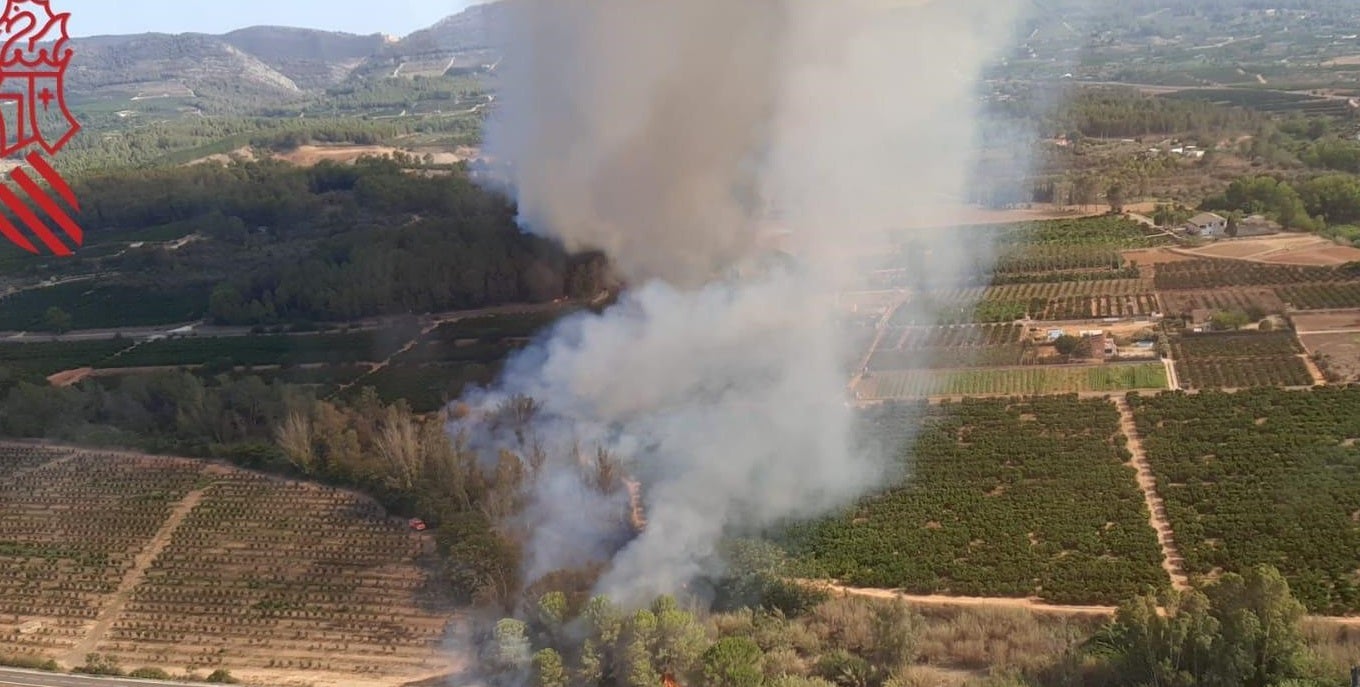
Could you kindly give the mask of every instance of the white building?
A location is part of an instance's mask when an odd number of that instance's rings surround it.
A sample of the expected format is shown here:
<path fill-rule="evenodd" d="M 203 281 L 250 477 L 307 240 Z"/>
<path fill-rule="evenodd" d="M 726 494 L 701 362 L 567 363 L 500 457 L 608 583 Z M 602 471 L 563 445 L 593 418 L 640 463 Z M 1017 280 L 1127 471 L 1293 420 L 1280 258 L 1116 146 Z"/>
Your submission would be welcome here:
<path fill-rule="evenodd" d="M 1227 227 L 1227 220 L 1218 214 L 1205 212 L 1198 214 L 1188 220 L 1183 227 L 1186 233 L 1206 238 L 1215 238 L 1225 236 Z"/>

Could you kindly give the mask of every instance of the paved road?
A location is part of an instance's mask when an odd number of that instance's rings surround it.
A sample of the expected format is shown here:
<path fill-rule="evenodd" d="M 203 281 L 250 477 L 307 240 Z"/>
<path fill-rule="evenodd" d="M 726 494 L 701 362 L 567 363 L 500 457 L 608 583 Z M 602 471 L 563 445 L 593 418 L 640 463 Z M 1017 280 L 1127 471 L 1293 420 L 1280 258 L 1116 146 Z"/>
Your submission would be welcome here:
<path fill-rule="evenodd" d="M 0 668 L 0 687 L 145 687 L 149 685 L 199 687 L 203 684 L 181 683 L 165 681 L 152 681 L 124 678 L 102 678 L 6 668 Z"/>
<path fill-rule="evenodd" d="M 178 334 L 189 334 L 199 337 L 244 337 L 254 334 L 250 326 L 221 326 L 207 325 L 200 321 L 151 327 L 136 327 L 78 330 L 58 335 L 33 332 L 0 331 L 0 342 L 35 342 L 111 340 L 120 337 L 132 341 L 143 340 L 151 337 Z M 446 322 L 481 316 L 504 314 L 524 314 L 553 311 L 585 303 L 564 301 L 536 304 L 518 304 L 459 311 L 452 311 L 414 316 L 422 322 Z M 331 325 L 348 327 L 350 331 L 383 328 L 399 322 L 401 317 L 388 316 L 362 319 L 346 322 L 326 323 Z M 318 332 L 296 332 L 297 335 L 314 334 Z"/>

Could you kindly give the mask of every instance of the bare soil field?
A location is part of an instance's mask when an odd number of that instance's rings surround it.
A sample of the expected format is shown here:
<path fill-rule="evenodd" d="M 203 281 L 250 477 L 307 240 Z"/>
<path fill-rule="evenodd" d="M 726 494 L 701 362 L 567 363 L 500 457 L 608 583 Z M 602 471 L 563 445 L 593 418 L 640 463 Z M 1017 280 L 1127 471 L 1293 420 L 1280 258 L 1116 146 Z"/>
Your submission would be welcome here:
<path fill-rule="evenodd" d="M 1262 261 L 1270 263 L 1315 266 L 1331 266 L 1344 264 L 1350 262 L 1360 261 L 1360 250 L 1352 247 L 1335 245 L 1330 243 L 1310 249 L 1303 249 L 1269 257 Z"/>
<path fill-rule="evenodd" d="M 1186 290 L 1160 291 L 1159 295 L 1166 313 L 1176 315 L 1200 309 L 1223 310 L 1258 308 L 1266 312 L 1282 312 L 1285 306 L 1275 289 L 1270 287 L 1238 287 L 1204 290 Z"/>
<path fill-rule="evenodd" d="M 1198 257 L 1235 259 L 1275 264 L 1315 266 L 1330 266 L 1360 260 L 1360 249 L 1338 245 L 1328 239 L 1311 235 L 1283 235 L 1264 238 L 1223 241 L 1192 249 L 1177 249 L 1182 253 Z"/>
<path fill-rule="evenodd" d="M 365 156 L 384 156 L 399 152 L 397 148 L 388 146 L 368 145 L 330 146 L 304 145 L 286 153 L 276 153 L 273 157 L 301 166 L 312 166 L 324 161 L 330 161 L 344 163 L 351 163 Z"/>
<path fill-rule="evenodd" d="M 1310 355 L 1320 355 L 1322 359 L 1319 366 L 1329 381 L 1346 383 L 1360 381 L 1360 330 L 1351 333 L 1301 334 L 1299 338 Z"/>
<path fill-rule="evenodd" d="M 1142 279 L 1151 280 L 1155 277 L 1156 267 L 1162 264 L 1182 262 L 1196 259 L 1168 248 L 1152 248 L 1150 249 L 1143 249 L 1122 251 L 1121 254 L 1125 260 L 1137 265 Z"/>
<path fill-rule="evenodd" d="M 290 152 L 277 154 L 273 157 L 301 166 L 312 166 L 324 161 L 330 161 L 342 163 L 352 163 L 365 156 L 383 156 L 399 152 L 422 157 L 428 152 L 431 156 L 433 164 L 452 164 L 468 159 L 475 158 L 479 153 L 474 148 L 462 147 L 453 152 L 438 151 L 404 150 L 388 146 L 366 145 L 321 146 L 311 145 L 304 145 Z"/>
<path fill-rule="evenodd" d="M 55 387 L 70 387 L 89 377 L 94 373 L 94 369 L 86 367 L 59 372 L 47 377 L 48 383 Z"/>
<path fill-rule="evenodd" d="M 1360 334 L 1360 310 L 1349 310 L 1332 312 L 1297 314 L 1292 316 L 1295 328 L 1302 334 L 1313 332 L 1324 332 L 1336 330 L 1346 330 L 1355 329 Z"/>
<path fill-rule="evenodd" d="M 1249 259 L 1278 249 L 1281 247 L 1268 245 L 1256 240 L 1246 240 L 1242 241 L 1230 241 L 1213 244 L 1190 251 L 1202 256 L 1207 257 L 1237 259 Z"/>
<path fill-rule="evenodd" d="M 1109 207 L 1102 205 L 1094 205 L 1083 208 L 1075 206 L 1060 206 L 1052 204 L 1036 203 L 1024 208 L 994 210 L 971 206 L 963 206 L 936 213 L 923 213 L 916 222 L 903 225 L 902 229 L 931 229 L 943 226 L 976 226 L 1015 223 L 1044 220 L 1081 218 L 1104 215 Z"/>
<path fill-rule="evenodd" d="M 1125 259 L 1137 263 L 1140 267 L 1171 263 L 1183 262 L 1195 259 L 1196 258 L 1165 248 L 1129 250 L 1121 252 Z"/>
<path fill-rule="evenodd" d="M 257 684 L 394 685 L 447 673 L 459 667 L 445 644 L 448 631 L 460 624 L 427 567 L 434 544 L 430 535 L 413 531 L 370 499 L 348 491 L 260 475 L 223 465 L 185 459 L 48 446 L 0 443 L 0 569 L 0 653 L 54 658 L 67 667 L 80 665 L 88 651 L 113 656 L 127 669 L 152 665 L 173 673 L 227 669 Z"/>
<path fill-rule="evenodd" d="M 185 166 L 207 163 L 215 163 L 223 165 L 229 164 L 235 156 L 248 160 L 255 160 L 256 156 L 253 149 L 248 146 L 231 151 L 230 153 L 221 153 L 207 156 L 197 159 L 185 164 Z"/>
<path fill-rule="evenodd" d="M 370 145 L 304 145 L 286 153 L 272 153 L 270 157 L 301 166 L 313 166 L 323 161 L 330 161 L 349 165 L 364 156 L 384 156 L 399 152 L 422 158 L 428 153 L 433 164 L 448 165 L 477 158 L 481 152 L 474 147 L 461 146 L 452 151 L 441 149 L 405 149 L 388 146 Z M 243 147 L 230 153 L 209 155 L 189 162 L 185 166 L 206 163 L 229 164 L 235 156 L 253 161 L 261 156 L 251 147 Z"/>

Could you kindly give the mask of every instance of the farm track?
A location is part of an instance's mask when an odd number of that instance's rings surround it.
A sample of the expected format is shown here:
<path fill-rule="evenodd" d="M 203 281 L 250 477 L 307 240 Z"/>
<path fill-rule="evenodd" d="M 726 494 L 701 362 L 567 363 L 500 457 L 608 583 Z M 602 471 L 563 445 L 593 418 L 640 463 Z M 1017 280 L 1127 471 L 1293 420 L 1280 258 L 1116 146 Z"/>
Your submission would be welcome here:
<path fill-rule="evenodd" d="M 63 455 L 55 458 L 44 463 L 12 472 L 7 478 L 12 481 L 17 481 L 17 479 L 30 473 L 59 466 L 76 458 L 80 453 L 71 451 Z"/>
<path fill-rule="evenodd" d="M 174 533 L 205 496 L 205 487 L 190 492 L 175 506 L 153 538 L 135 558 L 132 568 L 125 574 L 119 585 L 100 610 L 93 626 L 82 640 L 65 656 L 66 665 L 80 665 L 87 654 L 92 653 L 122 613 L 133 592 L 143 580 L 150 566 L 170 543 Z"/>
<path fill-rule="evenodd" d="M 49 334 L 10 330 L 0 331 L 0 341 L 16 343 L 43 343 L 106 340 L 114 339 L 121 335 L 129 340 L 166 334 L 175 324 L 154 326 L 75 330 L 60 334 Z M 444 322 L 487 316 L 543 313 L 569 309 L 574 305 L 599 305 L 605 293 L 589 301 L 581 300 L 534 304 L 513 304 L 472 309 L 430 313 L 427 317 Z M 192 336 L 202 338 L 241 338 L 261 335 L 248 326 L 212 326 L 200 321 L 181 324 L 195 329 Z M 382 316 L 330 323 L 331 325 L 348 327 L 349 332 L 380 330 L 391 325 L 400 318 L 393 316 Z M 284 332 L 286 336 L 313 336 L 321 332 Z"/>
<path fill-rule="evenodd" d="M 849 384 L 848 389 L 857 400 L 861 397 L 858 389 L 864 378 L 864 371 L 867 370 L 870 362 L 880 346 L 882 339 L 890 328 L 889 324 L 895 314 L 907 301 L 903 300 L 898 300 L 885 312 L 876 325 L 876 334 L 873 340 Z"/>
<path fill-rule="evenodd" d="M 1299 355 L 1313 380 L 1314 384 L 1318 386 L 1324 386 L 1328 384 L 1327 378 L 1317 366 L 1310 356 L 1306 354 Z"/>
<path fill-rule="evenodd" d="M 990 394 L 974 393 L 971 394 L 937 395 L 920 398 L 896 399 L 863 399 L 852 405 L 858 408 L 873 408 L 891 403 L 918 402 L 924 401 L 931 405 L 939 405 L 946 402 L 958 403 L 971 399 L 1004 398 L 1027 398 L 1035 394 L 1015 393 L 994 393 Z M 1070 395 L 1074 393 L 1082 399 L 1123 397 L 1130 393 L 1148 397 L 1168 393 L 1169 389 L 1132 389 L 1123 391 L 1089 391 L 1046 394 L 1047 395 Z M 1195 395 L 1205 391 L 1216 393 L 1231 394 L 1258 389 L 1263 387 L 1222 388 L 1204 389 L 1190 388 L 1174 390 L 1187 395 Z M 1311 391 L 1313 386 L 1281 386 L 1275 387 L 1285 391 Z"/>
<path fill-rule="evenodd" d="M 1167 372 L 1168 386 L 1170 390 L 1175 391 L 1181 389 L 1180 381 L 1175 368 L 1174 360 L 1168 357 L 1163 357 L 1162 362 Z"/>
<path fill-rule="evenodd" d="M 442 320 L 436 318 L 419 331 L 420 332 L 398 350 L 384 360 L 370 366 L 368 370 L 349 382 L 341 385 L 332 396 L 337 396 L 355 386 L 365 379 L 388 367 L 394 359 L 407 353 L 428 335 L 447 322 L 457 320 Z"/>
<path fill-rule="evenodd" d="M 1156 533 L 1162 553 L 1162 566 L 1170 578 L 1173 588 L 1183 591 L 1190 588 L 1189 580 L 1183 569 L 1183 558 L 1176 546 L 1173 531 L 1166 514 L 1164 501 L 1157 491 L 1157 484 L 1142 444 L 1131 408 L 1125 398 L 1115 397 L 1114 402 L 1120 413 L 1120 428 L 1127 439 L 1127 446 L 1132 456 L 1129 464 L 1136 472 L 1138 485 L 1143 494 L 1149 515 L 1149 523 Z"/>
<path fill-rule="evenodd" d="M 833 582 L 820 580 L 797 580 L 797 582 L 843 596 L 852 596 L 883 600 L 900 600 L 909 604 L 918 605 L 969 608 L 1001 608 L 1064 616 L 1112 617 L 1117 612 L 1117 607 L 1096 605 L 1069 605 L 1051 604 L 1033 598 L 948 596 L 944 595 L 915 595 L 897 590 L 850 587 Z M 1360 627 L 1360 616 L 1307 616 L 1311 620 L 1350 627 Z"/>
<path fill-rule="evenodd" d="M 1049 604 L 1032 598 L 978 597 L 935 595 L 914 595 L 896 590 L 849 587 L 833 582 L 808 580 L 803 583 L 824 589 L 834 594 L 877 599 L 898 599 L 910 604 L 940 606 L 966 607 L 1008 608 L 1069 616 L 1113 616 L 1116 607 L 1092 605 L 1088 606 Z"/>

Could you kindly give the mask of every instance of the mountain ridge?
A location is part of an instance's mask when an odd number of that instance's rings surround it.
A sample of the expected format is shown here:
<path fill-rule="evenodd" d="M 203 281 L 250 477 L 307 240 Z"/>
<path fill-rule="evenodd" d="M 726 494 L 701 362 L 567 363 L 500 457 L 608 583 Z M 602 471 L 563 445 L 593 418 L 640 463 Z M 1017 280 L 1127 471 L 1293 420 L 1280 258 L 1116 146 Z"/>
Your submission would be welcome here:
<path fill-rule="evenodd" d="M 248 103 L 265 107 L 290 104 L 352 80 L 398 76 L 434 76 L 475 70 L 497 59 L 493 25 L 501 15 L 500 2 L 473 6 L 398 39 L 379 32 L 363 34 L 282 25 L 253 25 L 218 34 L 194 32 L 170 33 L 105 34 L 71 39 L 74 55 L 69 81 L 70 93 L 75 99 L 90 101 L 126 99 L 175 98 L 194 102 L 185 105 L 209 111 Z"/>

